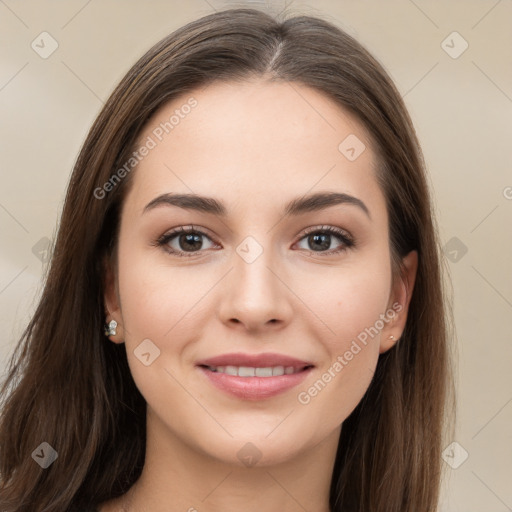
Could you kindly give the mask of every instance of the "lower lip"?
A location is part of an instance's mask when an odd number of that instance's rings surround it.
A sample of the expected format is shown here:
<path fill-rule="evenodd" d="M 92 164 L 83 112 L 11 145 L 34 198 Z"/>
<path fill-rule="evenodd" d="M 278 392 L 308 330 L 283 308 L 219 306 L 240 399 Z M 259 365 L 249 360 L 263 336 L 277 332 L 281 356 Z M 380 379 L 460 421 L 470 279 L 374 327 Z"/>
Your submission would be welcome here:
<path fill-rule="evenodd" d="M 300 384 L 309 374 L 313 368 L 309 368 L 298 373 L 272 377 L 244 377 L 234 376 L 223 373 L 215 372 L 203 367 L 198 367 L 208 378 L 213 385 L 224 392 L 245 400 L 260 400 L 272 397 L 284 392 Z"/>

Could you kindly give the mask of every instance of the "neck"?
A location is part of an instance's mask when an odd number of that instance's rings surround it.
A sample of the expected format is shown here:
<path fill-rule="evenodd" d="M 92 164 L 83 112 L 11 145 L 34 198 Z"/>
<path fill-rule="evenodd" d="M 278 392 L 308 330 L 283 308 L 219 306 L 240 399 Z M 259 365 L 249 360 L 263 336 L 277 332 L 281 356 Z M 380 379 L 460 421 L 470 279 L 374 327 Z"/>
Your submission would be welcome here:
<path fill-rule="evenodd" d="M 329 491 L 340 429 L 334 431 L 317 445 L 306 448 L 292 458 L 274 465 L 246 466 L 215 459 L 197 447 L 192 447 L 176 437 L 152 412 L 148 406 L 146 456 L 143 470 L 138 482 L 117 502 L 118 511 L 121 504 L 123 512 L 199 512 L 206 510 L 213 512 L 223 512 L 242 509 L 246 512 L 259 512 L 263 510 L 279 510 L 283 512 L 297 512 L 307 510 L 318 512 L 329 512 Z M 110 512 L 108 508 L 101 508 L 101 512 Z"/>

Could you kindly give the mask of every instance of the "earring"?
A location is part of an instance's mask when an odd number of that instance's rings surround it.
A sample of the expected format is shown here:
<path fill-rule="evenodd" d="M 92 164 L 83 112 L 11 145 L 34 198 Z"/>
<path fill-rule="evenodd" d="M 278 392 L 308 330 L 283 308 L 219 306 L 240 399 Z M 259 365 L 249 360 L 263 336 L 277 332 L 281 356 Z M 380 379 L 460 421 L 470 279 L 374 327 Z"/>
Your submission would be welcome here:
<path fill-rule="evenodd" d="M 108 325 L 105 325 L 104 330 L 106 336 L 112 336 L 116 335 L 116 328 L 118 324 L 117 323 L 115 320 L 111 320 Z"/>
<path fill-rule="evenodd" d="M 394 340 L 395 339 L 393 335 L 390 335 L 389 338 L 390 340 Z"/>

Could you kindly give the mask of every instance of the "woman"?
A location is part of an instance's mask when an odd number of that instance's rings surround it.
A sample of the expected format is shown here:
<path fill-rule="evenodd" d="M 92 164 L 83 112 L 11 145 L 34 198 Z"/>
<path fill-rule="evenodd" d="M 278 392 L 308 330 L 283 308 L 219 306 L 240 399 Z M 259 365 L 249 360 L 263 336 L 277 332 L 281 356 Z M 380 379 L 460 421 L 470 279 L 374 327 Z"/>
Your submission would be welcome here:
<path fill-rule="evenodd" d="M 271 510 L 429 512 L 437 509 L 441 471 L 442 435 L 450 386 L 447 315 L 443 290 L 438 241 L 420 146 L 400 95 L 381 65 L 355 40 L 325 20 L 302 16 L 280 22 L 257 10 L 236 9 L 219 12 L 190 23 L 159 42 L 134 65 L 110 97 L 86 139 L 71 177 L 44 294 L 14 356 L 1 393 L 4 401 L 0 430 L 1 511 L 85 511 Z"/>

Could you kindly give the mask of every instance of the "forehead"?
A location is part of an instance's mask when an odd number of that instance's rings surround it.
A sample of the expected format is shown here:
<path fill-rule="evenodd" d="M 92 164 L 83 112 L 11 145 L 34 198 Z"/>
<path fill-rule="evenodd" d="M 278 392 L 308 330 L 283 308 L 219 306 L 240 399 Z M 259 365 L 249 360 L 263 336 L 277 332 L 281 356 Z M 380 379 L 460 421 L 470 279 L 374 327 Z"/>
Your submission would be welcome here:
<path fill-rule="evenodd" d="M 287 202 L 285 196 L 296 197 L 318 189 L 331 189 L 365 197 L 369 202 L 383 201 L 382 197 L 372 197 L 380 194 L 375 178 L 375 162 L 370 140 L 364 126 L 352 115 L 322 93 L 300 83 L 255 80 L 243 82 L 215 82 L 174 99 L 161 107 L 145 126 L 139 138 L 138 147 L 144 144 L 153 147 L 137 166 L 129 199 L 136 202 L 139 210 L 156 195 L 167 192 L 193 193 L 221 197 L 229 204 L 239 204 L 243 197 L 246 202 L 255 197 L 269 201 Z M 353 159 L 354 153 L 345 152 L 354 147 L 357 158 Z"/>

